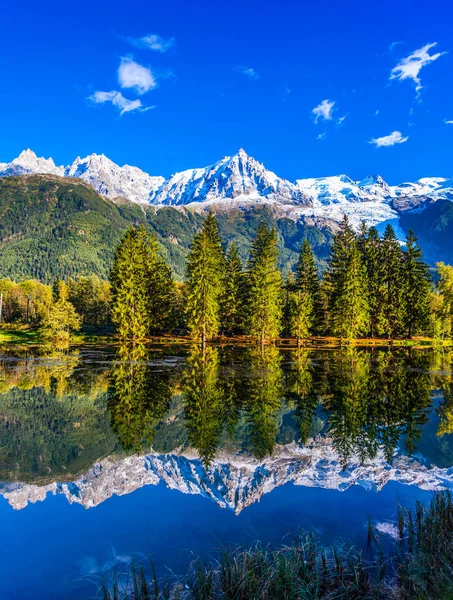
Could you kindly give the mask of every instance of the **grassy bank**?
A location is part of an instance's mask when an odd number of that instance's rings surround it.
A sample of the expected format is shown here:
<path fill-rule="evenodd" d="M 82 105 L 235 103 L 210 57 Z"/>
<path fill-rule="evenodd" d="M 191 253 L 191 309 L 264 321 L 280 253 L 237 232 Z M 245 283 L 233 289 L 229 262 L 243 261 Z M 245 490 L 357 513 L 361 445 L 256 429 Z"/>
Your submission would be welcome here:
<path fill-rule="evenodd" d="M 279 549 L 265 548 L 258 544 L 249 549 L 224 549 L 215 559 L 204 564 L 196 561 L 182 580 L 161 582 L 156 578 L 151 562 L 150 577 L 143 566 L 131 565 L 126 578 L 114 574 L 110 580 L 102 582 L 100 596 L 105 600 L 157 600 L 161 599 L 198 600 L 265 600 L 269 599 L 302 600 L 322 599 L 429 600 L 447 600 L 453 598 L 453 502 L 451 494 L 446 491 L 435 494 L 428 508 L 418 504 L 414 510 L 398 509 L 398 520 L 395 526 L 395 539 L 390 549 L 384 551 L 378 534 L 370 524 L 368 531 L 368 539 L 364 540 L 366 548 L 362 553 L 346 545 L 339 549 L 322 547 L 312 534 L 300 535 L 290 544 Z"/>

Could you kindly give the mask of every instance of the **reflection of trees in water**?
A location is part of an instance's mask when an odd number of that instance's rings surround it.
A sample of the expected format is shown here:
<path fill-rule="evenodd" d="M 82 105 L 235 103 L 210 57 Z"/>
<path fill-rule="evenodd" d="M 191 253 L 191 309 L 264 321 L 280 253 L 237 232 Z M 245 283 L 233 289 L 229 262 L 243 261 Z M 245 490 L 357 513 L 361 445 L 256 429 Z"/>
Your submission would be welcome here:
<path fill-rule="evenodd" d="M 96 367 L 83 361 L 83 355 L 54 353 L 45 360 L 0 361 L 0 435 L 2 439 L 0 461 L 11 475 L 20 463 L 22 472 L 39 474 L 75 471 L 91 457 L 95 460 L 115 447 L 110 422 L 120 444 L 125 450 L 141 451 L 151 445 L 157 432 L 155 446 L 168 452 L 187 443 L 198 451 L 206 466 L 212 461 L 219 446 L 235 451 L 249 452 L 260 459 L 272 454 L 276 443 L 287 443 L 295 439 L 304 444 L 320 431 L 330 436 L 344 466 L 355 455 L 363 461 L 374 458 L 380 449 L 390 462 L 401 441 L 409 454 L 436 445 L 444 464 L 451 463 L 451 442 L 446 434 L 453 434 L 453 379 L 451 375 L 453 352 L 400 349 L 391 350 L 350 348 L 326 351 L 309 350 L 281 351 L 273 346 L 241 348 L 190 348 L 183 371 L 174 366 L 150 364 L 154 353 L 138 344 L 120 347 L 113 363 Z M 423 430 L 428 433 L 419 441 L 432 403 L 431 390 L 438 390 L 441 399 L 436 409 L 439 420 Z M 166 359 L 167 351 L 160 350 L 159 356 Z"/>
<path fill-rule="evenodd" d="M 286 388 L 285 397 L 294 407 L 294 412 L 299 431 L 300 441 L 304 446 L 308 439 L 313 433 L 316 410 L 319 403 L 319 399 L 316 387 L 314 384 L 314 369 L 311 363 L 311 352 L 307 349 L 301 348 L 291 353 L 292 364 L 286 378 Z"/>
<path fill-rule="evenodd" d="M 41 481 L 54 480 L 62 477 L 69 478 L 87 469 L 100 457 L 113 451 L 117 440 L 111 431 L 107 408 L 107 393 L 108 370 L 97 371 L 77 368 L 82 365 L 78 354 L 62 354 L 53 352 L 39 360 L 26 356 L 16 361 L 1 360 L 0 368 L 0 480 Z"/>
<path fill-rule="evenodd" d="M 374 458 L 381 447 L 387 460 L 391 460 L 402 436 L 405 438 L 405 449 L 410 454 L 414 453 L 423 426 L 427 421 L 431 398 L 432 381 L 429 373 L 430 353 L 405 351 L 401 353 L 397 352 L 367 351 L 352 348 L 339 352 L 332 364 L 328 376 L 329 384 L 329 392 L 325 405 L 328 410 L 328 427 L 336 449 L 345 464 L 352 454 L 358 454 L 362 460 Z"/>
<path fill-rule="evenodd" d="M 283 373 L 281 367 L 281 355 L 278 349 L 273 346 L 256 347 L 249 349 L 247 355 L 247 369 L 250 375 L 246 380 L 244 405 L 248 439 L 251 451 L 256 458 L 261 459 L 271 454 L 275 446 L 278 429 L 278 414 L 284 394 Z"/>
<path fill-rule="evenodd" d="M 197 449 L 203 463 L 209 466 L 215 455 L 223 425 L 224 391 L 219 381 L 219 352 L 216 347 L 208 346 L 203 349 L 201 346 L 193 346 L 189 353 L 183 377 L 184 416 L 190 445 Z"/>
<path fill-rule="evenodd" d="M 158 370 L 150 368 L 147 364 L 148 352 L 143 344 L 121 345 L 118 351 L 118 356 L 112 368 L 111 375 L 111 395 L 109 403 L 113 428 L 123 449 L 138 451 L 150 446 L 158 423 L 162 420 L 170 405 L 172 397 L 172 389 L 170 383 L 170 373 L 168 369 Z"/>

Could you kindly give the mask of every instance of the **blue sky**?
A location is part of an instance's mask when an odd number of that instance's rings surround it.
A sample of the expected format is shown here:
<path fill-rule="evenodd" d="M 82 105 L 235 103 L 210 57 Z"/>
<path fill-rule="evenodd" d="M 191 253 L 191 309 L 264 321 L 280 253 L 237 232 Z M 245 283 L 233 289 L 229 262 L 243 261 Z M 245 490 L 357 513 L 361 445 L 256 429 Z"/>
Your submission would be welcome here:
<path fill-rule="evenodd" d="M 319 2 L 209 1 L 124 2 L 92 0 L 73 3 L 27 1 L 4 4 L 0 26 L 0 51 L 3 58 L 0 88 L 0 161 L 9 161 L 27 146 L 62 165 L 73 161 L 76 156 L 102 152 L 116 162 L 134 164 L 153 174 L 167 176 L 173 172 L 211 163 L 242 148 L 280 175 L 289 179 L 346 173 L 356 180 L 377 172 L 392 184 L 425 176 L 453 176 L 453 87 L 453 3 L 446 1 Z"/>

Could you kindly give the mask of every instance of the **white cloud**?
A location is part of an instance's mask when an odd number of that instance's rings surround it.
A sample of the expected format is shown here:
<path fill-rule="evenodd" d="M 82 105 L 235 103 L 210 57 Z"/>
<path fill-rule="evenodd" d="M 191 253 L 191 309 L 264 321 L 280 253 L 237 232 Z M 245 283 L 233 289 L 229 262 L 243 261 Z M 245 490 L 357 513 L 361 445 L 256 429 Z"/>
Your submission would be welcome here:
<path fill-rule="evenodd" d="M 392 146 L 396 144 L 400 144 L 405 142 L 408 140 L 408 136 L 404 138 L 400 131 L 393 131 L 392 133 L 386 136 L 381 137 L 372 139 L 369 143 L 375 144 L 377 148 L 378 147 L 385 147 Z"/>
<path fill-rule="evenodd" d="M 142 37 L 136 38 L 127 38 L 130 43 L 137 47 L 142 49 L 146 49 L 162 53 L 166 52 L 175 45 L 175 37 L 164 38 L 156 34 L 147 34 Z"/>
<path fill-rule="evenodd" d="M 322 132 L 324 133 L 320 133 L 316 138 L 317 140 L 321 140 L 325 139 L 327 135 L 326 132 Z"/>
<path fill-rule="evenodd" d="M 133 89 L 140 95 L 141 95 L 156 87 L 157 87 L 157 82 L 151 70 L 137 63 L 128 57 L 122 57 L 120 65 L 118 69 L 118 80 L 122 88 Z"/>
<path fill-rule="evenodd" d="M 332 110 L 335 103 L 336 102 L 325 99 L 317 106 L 311 111 L 315 116 L 315 123 L 317 123 L 320 118 L 326 120 L 332 120 Z"/>
<path fill-rule="evenodd" d="M 429 50 L 438 44 L 435 41 L 434 43 L 428 44 L 417 50 L 402 60 L 392 69 L 390 77 L 391 80 L 396 79 L 400 81 L 407 79 L 411 79 L 416 83 L 417 96 L 422 88 L 420 77 L 420 72 L 423 67 L 432 62 L 433 62 L 446 53 L 447 52 L 442 52 L 430 55 Z"/>
<path fill-rule="evenodd" d="M 348 115 L 349 114 L 345 114 L 344 116 L 338 118 L 336 122 L 337 126 L 338 127 L 342 126 L 343 122 L 344 122 Z"/>
<path fill-rule="evenodd" d="M 120 110 L 120 115 L 129 112 L 133 112 L 135 111 L 144 112 L 154 107 L 144 107 L 139 99 L 133 100 L 129 100 L 122 95 L 120 91 L 111 91 L 109 92 L 97 91 L 87 99 L 96 104 L 101 104 L 109 102 Z"/>
<path fill-rule="evenodd" d="M 238 66 L 237 68 L 236 66 L 236 71 L 250 78 L 251 79 L 259 79 L 259 75 L 254 68 L 250 67 L 242 66 Z"/>
<path fill-rule="evenodd" d="M 374 116 L 378 116 L 380 114 L 380 110 L 378 109 L 377 109 L 374 114 Z"/>
<path fill-rule="evenodd" d="M 453 124 L 453 120 L 445 120 L 445 122 L 444 120 L 445 124 Z"/>

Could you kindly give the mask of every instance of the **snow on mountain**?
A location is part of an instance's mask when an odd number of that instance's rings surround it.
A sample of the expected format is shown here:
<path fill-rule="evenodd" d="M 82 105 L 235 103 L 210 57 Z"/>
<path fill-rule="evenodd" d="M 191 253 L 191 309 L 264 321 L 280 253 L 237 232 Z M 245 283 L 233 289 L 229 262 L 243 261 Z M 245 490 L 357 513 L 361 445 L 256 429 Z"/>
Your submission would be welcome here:
<path fill-rule="evenodd" d="M 206 470 L 196 454 L 159 454 L 135 455 L 118 460 L 107 458 L 92 466 L 89 471 L 74 481 L 50 483 L 46 485 L 39 485 L 16 482 L 0 483 L 0 493 L 15 510 L 23 509 L 30 503 L 45 500 L 48 494 L 60 494 L 65 496 L 69 503 L 77 503 L 87 508 L 95 507 L 115 495 L 126 495 L 146 485 L 156 485 L 163 483 L 169 488 L 185 494 L 200 495 L 237 514 L 275 489 L 290 482 L 298 486 L 313 487 L 343 491 L 357 484 L 368 490 L 381 490 L 390 480 L 407 485 L 414 485 L 423 490 L 439 490 L 453 485 L 453 468 L 441 468 L 426 465 L 421 458 L 396 455 L 392 463 L 387 463 L 381 450 L 374 459 L 363 461 L 360 456 L 351 457 L 346 470 L 332 445 L 332 440 L 318 437 L 304 447 L 294 443 L 277 447 L 273 456 L 260 460 L 243 455 L 222 453 Z"/>
<path fill-rule="evenodd" d="M 154 204 L 185 205 L 194 202 L 211 202 L 226 199 L 256 200 L 265 199 L 275 201 L 283 204 L 288 203 L 303 205 L 307 203 L 307 199 L 303 192 L 294 184 L 284 179 L 279 178 L 276 174 L 268 170 L 260 163 L 250 156 L 242 148 L 233 157 L 225 157 L 213 165 L 200 169 L 193 169 L 172 175 L 157 191 L 150 201 Z"/>
<path fill-rule="evenodd" d="M 52 158 L 47 159 L 43 158 L 38 158 L 36 154 L 29 149 L 20 152 L 22 153 L 10 163 L 0 163 L 0 176 L 8 176 L 28 174 L 39 173 L 52 174 L 60 176 L 64 176 L 64 166 L 57 167 Z"/>
<path fill-rule="evenodd" d="M 79 157 L 68 167 L 57 167 L 52 159 L 39 158 L 30 150 L 26 150 L 10 163 L 0 163 L 0 176 L 45 173 L 68 177 L 79 177 L 101 194 L 113 200 L 122 197 L 137 203 L 174 206 L 191 205 L 195 208 L 215 204 L 218 210 L 225 211 L 255 203 L 272 205 L 288 218 L 298 219 L 308 217 L 336 222 L 340 221 L 346 213 L 355 227 L 364 219 L 369 225 L 379 225 L 390 221 L 396 224 L 400 212 L 408 210 L 421 210 L 430 203 L 440 199 L 453 200 L 453 179 L 431 177 L 390 187 L 378 174 L 356 182 L 346 175 L 300 179 L 294 183 L 279 177 L 241 149 L 235 155 L 223 158 L 211 166 L 183 171 L 168 177 L 152 176 L 136 167 L 125 165 L 121 167 L 103 155 L 92 154 L 84 158 Z"/>
<path fill-rule="evenodd" d="M 129 165 L 119 166 L 103 155 L 91 154 L 83 159 L 79 157 L 68 167 L 64 171 L 65 177 L 75 177 L 80 178 L 89 184 L 99 193 L 109 198 L 123 197 L 137 203 L 149 203 L 150 197 L 164 183 L 164 177 L 151 176 L 140 169 Z"/>

